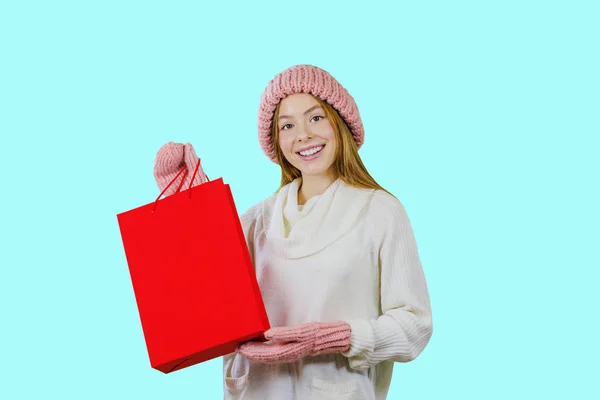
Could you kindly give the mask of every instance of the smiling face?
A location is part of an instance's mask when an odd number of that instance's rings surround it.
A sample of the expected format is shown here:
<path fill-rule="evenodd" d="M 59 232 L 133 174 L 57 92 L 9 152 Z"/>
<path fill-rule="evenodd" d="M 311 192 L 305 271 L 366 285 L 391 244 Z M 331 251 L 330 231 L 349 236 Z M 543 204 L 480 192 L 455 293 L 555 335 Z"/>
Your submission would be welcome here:
<path fill-rule="evenodd" d="M 337 144 L 336 134 L 324 110 L 316 99 L 311 94 L 300 93 L 289 96 L 282 100 L 279 107 L 278 120 L 274 122 L 278 124 L 278 143 L 284 156 L 289 163 L 301 171 L 303 177 L 308 175 L 315 176 L 321 175 L 326 176 L 332 173 L 332 165 L 335 159 Z"/>

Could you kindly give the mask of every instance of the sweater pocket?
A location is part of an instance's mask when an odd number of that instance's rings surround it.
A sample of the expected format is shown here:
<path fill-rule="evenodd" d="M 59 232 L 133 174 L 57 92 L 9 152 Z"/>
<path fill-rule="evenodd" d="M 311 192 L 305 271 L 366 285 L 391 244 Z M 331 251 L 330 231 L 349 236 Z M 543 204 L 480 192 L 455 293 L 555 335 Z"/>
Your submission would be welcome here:
<path fill-rule="evenodd" d="M 345 382 L 338 382 L 334 383 L 314 377 L 313 376 L 311 386 L 311 399 L 318 400 L 363 400 L 356 379 L 351 379 Z"/>

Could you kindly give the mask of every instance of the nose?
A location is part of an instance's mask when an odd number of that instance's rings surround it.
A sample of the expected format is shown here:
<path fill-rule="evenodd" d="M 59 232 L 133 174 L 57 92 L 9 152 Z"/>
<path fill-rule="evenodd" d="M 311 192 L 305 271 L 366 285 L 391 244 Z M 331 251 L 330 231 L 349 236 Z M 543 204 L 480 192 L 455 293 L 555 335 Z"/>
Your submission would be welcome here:
<path fill-rule="evenodd" d="M 300 142 L 304 141 L 309 140 L 312 138 L 312 135 L 309 129 L 305 127 L 302 127 L 299 131 L 297 138 L 297 141 Z"/>

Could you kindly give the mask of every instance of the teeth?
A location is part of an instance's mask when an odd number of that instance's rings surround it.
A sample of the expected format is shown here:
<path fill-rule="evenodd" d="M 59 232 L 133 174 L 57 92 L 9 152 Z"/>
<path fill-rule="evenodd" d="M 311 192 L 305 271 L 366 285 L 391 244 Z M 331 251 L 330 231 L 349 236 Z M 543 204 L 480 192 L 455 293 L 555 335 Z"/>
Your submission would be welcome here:
<path fill-rule="evenodd" d="M 319 146 L 299 153 L 303 156 L 309 156 L 314 154 L 321 150 L 323 147 L 324 146 Z"/>

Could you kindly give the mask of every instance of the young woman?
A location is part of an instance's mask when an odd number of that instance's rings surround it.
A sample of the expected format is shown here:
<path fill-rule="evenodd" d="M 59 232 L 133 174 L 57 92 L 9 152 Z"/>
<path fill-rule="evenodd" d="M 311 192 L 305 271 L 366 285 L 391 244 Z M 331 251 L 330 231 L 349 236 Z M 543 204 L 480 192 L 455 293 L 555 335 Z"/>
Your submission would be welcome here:
<path fill-rule="evenodd" d="M 224 357 L 224 390 L 226 399 L 288 400 L 307 399 L 384 400 L 387 396 L 394 363 L 414 360 L 425 348 L 432 334 L 432 317 L 428 290 L 411 225 L 401 202 L 379 186 L 367 171 L 358 154 L 364 139 L 364 130 L 354 98 L 327 72 L 312 65 L 297 65 L 283 71 L 270 82 L 261 98 L 258 127 L 260 143 L 266 155 L 281 167 L 282 175 L 280 188 L 276 193 L 252 207 L 240 217 L 272 329 L 265 333 L 268 342 L 249 342 L 240 346 L 237 351 Z M 189 145 L 169 143 L 158 152 L 154 175 L 161 190 L 174 177 L 183 162 L 192 171 L 198 159 Z"/>

